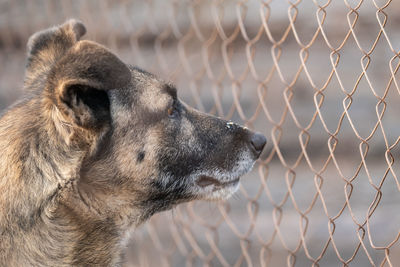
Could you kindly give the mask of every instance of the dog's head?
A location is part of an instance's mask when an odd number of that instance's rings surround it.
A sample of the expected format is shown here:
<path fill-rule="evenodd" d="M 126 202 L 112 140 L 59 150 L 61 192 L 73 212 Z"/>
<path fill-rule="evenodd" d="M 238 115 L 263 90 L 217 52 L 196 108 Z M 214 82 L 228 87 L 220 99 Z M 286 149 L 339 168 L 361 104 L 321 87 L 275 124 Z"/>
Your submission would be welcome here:
<path fill-rule="evenodd" d="M 126 65 L 112 53 L 97 43 L 78 40 L 85 32 L 84 26 L 79 22 L 72 20 L 60 26 L 38 33 L 30 38 L 26 82 L 26 87 L 35 89 L 37 84 L 44 84 L 41 94 L 43 106 L 61 141 L 70 148 L 88 151 L 81 163 L 76 187 L 90 197 L 100 196 L 116 209 L 119 204 L 128 204 L 147 209 L 151 213 L 168 208 L 177 203 L 195 199 L 224 199 L 232 195 L 238 188 L 240 177 L 250 171 L 265 146 L 266 140 L 264 136 L 228 121 L 199 112 L 180 101 L 174 86 L 159 79 L 150 73 Z"/>

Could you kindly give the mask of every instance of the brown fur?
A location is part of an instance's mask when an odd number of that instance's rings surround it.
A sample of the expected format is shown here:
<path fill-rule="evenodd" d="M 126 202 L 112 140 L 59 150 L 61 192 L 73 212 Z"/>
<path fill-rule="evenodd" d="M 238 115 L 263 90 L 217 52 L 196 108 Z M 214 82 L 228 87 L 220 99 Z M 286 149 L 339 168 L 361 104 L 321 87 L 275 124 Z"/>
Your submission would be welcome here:
<path fill-rule="evenodd" d="M 30 38 L 28 45 L 28 61 L 25 80 L 26 94 L 23 99 L 8 109 L 0 120 L 0 266 L 120 266 L 123 247 L 122 241 L 125 233 L 130 229 L 138 226 L 156 212 L 170 208 L 179 203 L 195 199 L 213 199 L 226 198 L 237 189 L 238 177 L 249 171 L 265 144 L 265 138 L 239 126 L 191 109 L 176 98 L 176 92 L 173 86 L 144 71 L 126 65 L 107 49 L 97 43 L 78 40 L 86 31 L 82 23 L 71 19 L 63 25 L 37 33 Z"/>

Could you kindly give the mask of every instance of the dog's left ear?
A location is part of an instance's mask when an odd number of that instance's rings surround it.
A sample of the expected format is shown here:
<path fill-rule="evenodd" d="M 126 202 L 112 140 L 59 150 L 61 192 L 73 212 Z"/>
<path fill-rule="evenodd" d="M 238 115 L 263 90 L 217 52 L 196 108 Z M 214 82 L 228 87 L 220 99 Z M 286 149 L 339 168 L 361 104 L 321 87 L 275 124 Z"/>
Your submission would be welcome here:
<path fill-rule="evenodd" d="M 70 48 L 60 60 L 59 59 L 49 74 L 46 91 L 49 96 L 56 104 L 59 110 L 71 120 L 75 124 L 80 127 L 88 129 L 96 129 L 101 127 L 110 120 L 110 104 L 107 91 L 113 89 L 121 88 L 125 86 L 130 82 L 131 74 L 127 66 L 115 55 L 104 47 L 96 43 L 88 41 L 80 41 Z"/>

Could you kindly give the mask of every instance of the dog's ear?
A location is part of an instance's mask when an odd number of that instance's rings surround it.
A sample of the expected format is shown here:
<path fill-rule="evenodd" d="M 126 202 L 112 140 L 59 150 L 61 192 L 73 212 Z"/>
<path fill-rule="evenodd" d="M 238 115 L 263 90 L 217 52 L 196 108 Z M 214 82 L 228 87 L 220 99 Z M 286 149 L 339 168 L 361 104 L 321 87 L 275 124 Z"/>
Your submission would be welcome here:
<path fill-rule="evenodd" d="M 38 68 L 45 69 L 64 55 L 66 51 L 74 45 L 86 32 L 86 28 L 79 20 L 72 19 L 59 26 L 44 30 L 36 33 L 30 37 L 27 45 L 28 55 L 27 69 L 28 73 L 31 68 Z"/>
<path fill-rule="evenodd" d="M 50 100 L 50 105 L 55 105 L 68 121 L 80 127 L 88 129 L 95 129 L 103 126 L 110 118 L 109 101 L 107 90 L 123 87 L 129 83 L 131 76 L 130 71 L 127 66 L 108 50 L 99 44 L 88 41 L 79 41 L 86 32 L 85 26 L 79 21 L 72 19 L 59 26 L 35 33 L 28 41 L 28 60 L 25 80 L 26 88 L 44 88 L 44 94 L 46 99 Z"/>
<path fill-rule="evenodd" d="M 46 92 L 56 105 L 60 111 L 70 119 L 74 123 L 80 127 L 88 129 L 94 129 L 101 128 L 110 118 L 110 104 L 107 92 L 109 90 L 125 87 L 130 81 L 131 75 L 129 68 L 115 55 L 104 47 L 96 43 L 88 41 L 80 41 L 70 48 L 55 64 L 48 75 L 46 88 Z"/>

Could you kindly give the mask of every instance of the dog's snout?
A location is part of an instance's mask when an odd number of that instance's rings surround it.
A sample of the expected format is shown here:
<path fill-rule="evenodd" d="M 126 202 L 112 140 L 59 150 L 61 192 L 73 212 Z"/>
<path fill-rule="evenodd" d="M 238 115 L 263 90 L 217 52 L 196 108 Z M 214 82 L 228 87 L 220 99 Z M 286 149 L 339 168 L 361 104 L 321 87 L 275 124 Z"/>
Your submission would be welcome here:
<path fill-rule="evenodd" d="M 255 133 L 251 136 L 250 140 L 252 147 L 255 151 L 256 153 L 260 154 L 265 146 L 265 145 L 267 141 L 265 136 L 260 133 Z"/>

